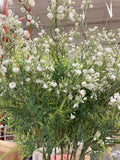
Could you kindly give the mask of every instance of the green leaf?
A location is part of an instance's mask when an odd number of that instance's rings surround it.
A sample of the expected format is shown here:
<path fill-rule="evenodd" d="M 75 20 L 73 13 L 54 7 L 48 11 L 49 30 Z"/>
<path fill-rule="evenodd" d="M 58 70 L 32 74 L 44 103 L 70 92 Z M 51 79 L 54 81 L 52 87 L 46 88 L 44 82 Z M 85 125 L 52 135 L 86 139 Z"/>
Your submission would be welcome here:
<path fill-rule="evenodd" d="M 69 138 L 68 137 L 67 135 L 66 138 L 66 139 L 70 146 L 73 152 L 74 151 L 75 151 L 71 143 Z"/>
<path fill-rule="evenodd" d="M 60 112 L 62 110 L 65 103 L 68 97 L 65 97 L 60 107 Z"/>

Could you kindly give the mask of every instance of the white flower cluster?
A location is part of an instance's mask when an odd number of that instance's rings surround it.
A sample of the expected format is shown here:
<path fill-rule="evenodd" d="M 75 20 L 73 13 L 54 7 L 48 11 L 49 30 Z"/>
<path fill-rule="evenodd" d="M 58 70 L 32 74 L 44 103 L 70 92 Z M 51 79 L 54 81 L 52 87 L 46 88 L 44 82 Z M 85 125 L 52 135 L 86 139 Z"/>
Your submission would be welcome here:
<path fill-rule="evenodd" d="M 16 83 L 14 82 L 10 82 L 9 85 L 10 89 L 14 89 L 16 87 Z"/>
<path fill-rule="evenodd" d="M 83 0 L 82 2 L 81 9 L 84 9 L 82 10 L 86 9 L 86 6 L 88 6 L 88 8 L 92 9 L 93 7 L 92 3 L 91 5 L 92 1 L 93 0 Z"/>
<path fill-rule="evenodd" d="M 49 5 L 47 9 L 49 12 L 47 15 L 50 20 L 53 20 L 51 19 L 56 18 L 61 21 L 64 20 L 64 19 L 69 17 L 73 22 L 75 18 L 74 17 L 76 13 L 75 9 L 73 9 L 71 5 L 75 3 L 71 1 L 73 0 L 69 0 L 65 2 L 64 0 L 63 3 L 59 3 L 59 2 L 55 0 L 51 0 L 51 2 L 50 7 Z M 66 7 L 66 4 L 69 6 L 71 7 Z M 57 16 L 54 14 L 57 13 Z"/>
<path fill-rule="evenodd" d="M 10 41 L 14 43 L 15 43 L 16 39 L 12 37 L 16 36 L 15 35 L 17 36 L 18 34 L 22 35 L 23 33 L 23 29 L 21 27 L 21 21 L 18 20 L 18 16 L 15 16 L 13 12 L 11 11 L 13 10 L 8 10 L 8 17 L 7 17 L 4 15 L 0 14 L 0 36 L 2 41 L 3 36 L 5 33 L 4 26 L 7 26 L 7 32 L 10 33 L 11 33 L 11 37 L 9 37 Z M 16 28 L 19 28 L 17 31 Z"/>
<path fill-rule="evenodd" d="M 116 106 L 117 104 L 119 111 L 120 109 L 120 94 L 119 93 L 115 93 L 114 96 L 113 95 L 110 99 L 109 105 L 114 106 Z"/>
<path fill-rule="evenodd" d="M 33 6 L 31 7 L 35 6 L 35 0 L 28 0 L 30 6 Z"/>

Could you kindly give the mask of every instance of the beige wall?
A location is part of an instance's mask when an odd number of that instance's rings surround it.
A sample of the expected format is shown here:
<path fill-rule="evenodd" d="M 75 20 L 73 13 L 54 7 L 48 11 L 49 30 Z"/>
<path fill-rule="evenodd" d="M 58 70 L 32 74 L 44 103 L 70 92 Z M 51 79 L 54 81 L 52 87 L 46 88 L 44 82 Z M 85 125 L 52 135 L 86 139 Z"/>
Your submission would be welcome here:
<path fill-rule="evenodd" d="M 120 27 L 120 0 L 93 0 L 93 2 L 94 8 L 89 10 L 88 15 L 88 25 L 91 27 L 95 25 L 97 25 L 99 28 L 100 29 L 104 27 L 105 25 L 108 30 L 113 29 Z M 41 22 L 41 26 L 42 26 L 47 30 L 49 30 L 49 21 L 46 15 L 47 15 L 47 12 L 48 0 L 35 0 L 37 6 L 33 7 L 33 15 L 34 13 L 35 17 L 39 17 L 39 19 Z M 109 5 L 110 1 L 114 2 L 113 3 L 113 18 L 110 19 L 105 3 L 106 1 Z M 25 16 L 24 15 L 17 6 L 17 5 L 13 4 L 15 5 L 10 6 L 9 8 L 14 10 L 15 13 L 19 15 L 19 17 Z M 73 0 L 76 2 L 75 7 L 78 13 L 81 13 L 80 6 L 82 0 Z M 35 36 L 38 31 L 34 29 L 33 32 L 33 33 Z M 72 26 L 74 24 L 70 23 L 68 24 L 68 28 Z M 16 3 L 19 0 L 15 0 Z"/>

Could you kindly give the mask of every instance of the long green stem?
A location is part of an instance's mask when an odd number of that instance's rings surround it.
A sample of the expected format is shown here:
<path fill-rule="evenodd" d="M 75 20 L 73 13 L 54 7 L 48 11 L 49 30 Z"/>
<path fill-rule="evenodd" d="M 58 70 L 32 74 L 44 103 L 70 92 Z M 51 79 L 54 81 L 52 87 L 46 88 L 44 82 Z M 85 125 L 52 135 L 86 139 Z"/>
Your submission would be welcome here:
<path fill-rule="evenodd" d="M 89 141 L 87 144 L 87 142 L 83 144 L 82 150 L 80 155 L 79 160 L 84 160 L 86 152 L 89 146 Z"/>
<path fill-rule="evenodd" d="M 51 154 L 49 152 L 48 156 L 48 160 L 51 160 Z"/>
<path fill-rule="evenodd" d="M 56 160 L 56 146 L 55 148 L 55 152 L 54 159 Z"/>
<path fill-rule="evenodd" d="M 69 160 L 70 149 L 70 145 L 68 143 L 68 149 L 67 156 L 67 160 Z"/>
<path fill-rule="evenodd" d="M 76 149 L 74 152 L 73 160 L 77 159 L 76 158 Z"/>
<path fill-rule="evenodd" d="M 73 154 L 73 150 L 70 157 L 70 160 L 72 160 Z"/>
<path fill-rule="evenodd" d="M 46 160 L 45 148 L 43 148 L 43 159 Z"/>
<path fill-rule="evenodd" d="M 61 160 L 63 160 L 63 144 L 61 147 Z"/>

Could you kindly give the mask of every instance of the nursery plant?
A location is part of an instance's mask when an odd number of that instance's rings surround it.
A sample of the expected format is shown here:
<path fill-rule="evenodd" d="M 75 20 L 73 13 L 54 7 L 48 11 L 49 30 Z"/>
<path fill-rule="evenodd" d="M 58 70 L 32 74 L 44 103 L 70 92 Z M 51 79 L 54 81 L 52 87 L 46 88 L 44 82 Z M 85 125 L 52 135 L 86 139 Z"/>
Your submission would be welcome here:
<path fill-rule="evenodd" d="M 15 140 L 22 148 L 22 153 L 23 157 L 32 155 L 33 151 L 37 148 L 42 147 L 43 159 L 51 159 L 51 155 L 54 150 L 55 160 L 56 158 L 57 150 L 60 149 L 61 159 L 63 160 L 63 154 L 67 153 L 67 160 L 69 159 L 69 155 L 71 155 L 70 159 L 75 159 L 77 150 L 82 143 L 81 152 L 79 156 L 79 160 L 83 160 L 89 149 L 95 156 L 102 157 L 107 150 L 108 146 L 112 146 L 119 142 L 120 120 L 120 59 L 119 40 L 120 30 L 110 31 L 106 31 L 104 27 L 100 32 L 97 27 L 91 28 L 87 28 L 87 13 L 93 6 L 90 0 L 83 0 L 81 6 L 82 13 L 78 15 L 73 6 L 74 2 L 71 0 L 51 0 L 48 9 L 48 13 L 47 15 L 50 20 L 50 31 L 48 35 L 43 28 L 33 40 L 28 39 L 29 35 L 29 32 L 23 30 L 20 23 L 11 11 L 8 18 L 3 19 L 2 15 L 0 15 L 0 29 L 1 41 L 4 33 L 3 26 L 8 24 L 8 31 L 6 36 L 9 40 L 8 43 L 4 42 L 0 50 L 0 55 L 4 55 L 0 62 L 0 108 L 3 114 L 4 123 L 8 124 L 10 128 L 14 129 Z M 68 21 L 71 21 L 75 24 L 71 30 L 67 32 L 65 30 L 65 26 Z M 17 37 L 13 38 L 14 34 Z M 11 29 L 13 37 L 11 36 Z"/>

